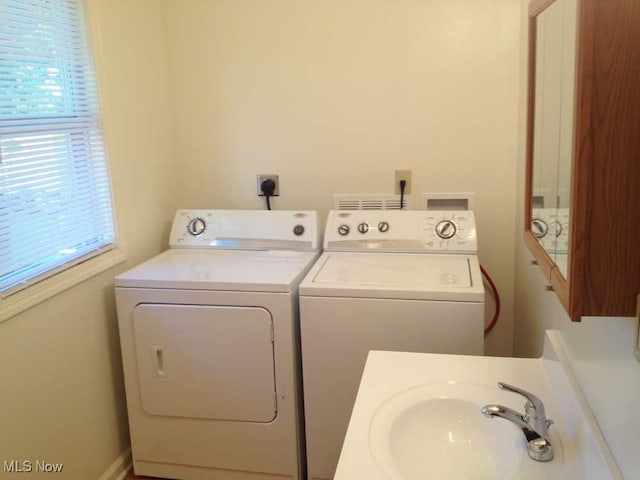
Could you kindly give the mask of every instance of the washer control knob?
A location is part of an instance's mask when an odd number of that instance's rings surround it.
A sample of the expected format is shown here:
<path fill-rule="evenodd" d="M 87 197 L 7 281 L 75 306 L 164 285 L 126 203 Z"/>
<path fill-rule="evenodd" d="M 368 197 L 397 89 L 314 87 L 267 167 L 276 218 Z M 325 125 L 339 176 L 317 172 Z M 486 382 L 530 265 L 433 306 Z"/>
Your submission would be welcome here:
<path fill-rule="evenodd" d="M 338 231 L 339 235 L 344 236 L 345 236 L 350 233 L 350 228 L 349 226 L 345 224 L 341 224 L 340 226 L 339 224 Z"/>
<path fill-rule="evenodd" d="M 206 229 L 206 223 L 201 217 L 197 217 L 190 220 L 187 226 L 187 230 L 189 234 L 196 237 L 202 235 Z"/>
<path fill-rule="evenodd" d="M 457 232 L 457 228 L 454 222 L 450 220 L 443 220 L 437 224 L 436 228 L 436 232 L 439 237 L 446 240 L 453 238 Z"/>
<path fill-rule="evenodd" d="M 546 222 L 538 218 L 536 218 L 531 220 L 531 230 L 533 234 L 536 238 L 543 238 L 547 234 L 548 230 L 548 226 Z"/>
<path fill-rule="evenodd" d="M 293 233 L 297 236 L 299 236 L 303 234 L 305 230 L 304 226 L 299 224 L 293 228 Z"/>
<path fill-rule="evenodd" d="M 363 222 L 358 225 L 358 231 L 363 234 L 366 234 L 369 230 L 369 226 L 367 223 Z"/>
<path fill-rule="evenodd" d="M 390 227 L 388 222 L 383 221 L 378 224 L 378 231 L 384 233 L 388 231 Z"/>

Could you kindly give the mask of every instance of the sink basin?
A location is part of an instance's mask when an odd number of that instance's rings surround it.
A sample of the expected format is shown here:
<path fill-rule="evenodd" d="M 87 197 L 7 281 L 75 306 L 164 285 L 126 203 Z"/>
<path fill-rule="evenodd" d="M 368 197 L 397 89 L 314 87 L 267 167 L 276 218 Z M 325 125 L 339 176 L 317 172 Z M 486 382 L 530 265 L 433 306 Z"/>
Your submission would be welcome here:
<path fill-rule="evenodd" d="M 501 391 L 494 385 L 450 382 L 424 385 L 406 390 L 392 396 L 381 404 L 371 419 L 369 431 L 369 446 L 373 459 L 390 480 L 461 479 L 481 480 L 541 478 L 562 478 L 562 452 L 561 443 L 552 426 L 551 439 L 554 449 L 554 460 L 546 463 L 537 462 L 529 458 L 525 439 L 520 429 L 507 420 L 486 418 L 480 411 L 481 407 L 489 403 L 509 404 L 521 411 L 513 402 L 522 403 L 520 398 Z"/>
<path fill-rule="evenodd" d="M 336 470 L 334 480 L 583 480 L 622 480 L 621 476 L 587 405 L 576 389 L 561 350 L 551 337 L 547 337 L 544 356 L 540 358 L 489 357 L 403 352 L 373 351 L 369 353 Z M 525 437 L 519 428 L 505 419 L 485 417 L 480 410 L 486 404 L 498 404 L 522 413 L 525 401 L 522 396 L 497 388 L 498 381 L 513 385 L 537 395 L 544 403 L 547 417 L 556 422 L 549 429 L 555 457 L 549 462 L 537 462 L 528 457 Z"/>

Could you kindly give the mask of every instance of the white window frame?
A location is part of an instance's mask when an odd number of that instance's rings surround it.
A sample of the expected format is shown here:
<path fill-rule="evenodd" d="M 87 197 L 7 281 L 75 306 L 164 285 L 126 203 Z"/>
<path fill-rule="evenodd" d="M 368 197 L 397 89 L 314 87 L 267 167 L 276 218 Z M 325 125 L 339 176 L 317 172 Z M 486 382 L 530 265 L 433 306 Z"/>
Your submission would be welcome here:
<path fill-rule="evenodd" d="M 0 298 L 0 323 L 64 291 L 116 266 L 126 260 L 125 254 L 118 248 L 117 235 L 117 224 L 115 220 L 115 208 L 112 189 L 109 185 L 110 191 L 114 231 L 115 235 L 113 244 L 94 251 L 89 254 L 58 266 L 26 282 L 26 286 Z M 84 0 L 77 0 L 83 12 L 84 27 L 88 37 L 91 30 Z M 104 153 L 107 172 L 109 174 L 109 165 L 104 128 L 100 125 L 102 132 Z M 98 63 L 94 55 L 93 66 L 95 72 Z M 98 117 L 102 118 L 102 109 L 99 105 Z M 87 38 L 91 55 L 91 38 Z M 96 91 L 99 85 L 95 85 Z M 98 104 L 100 98 L 98 93 Z M 95 82 L 99 83 L 96 77 Z"/>

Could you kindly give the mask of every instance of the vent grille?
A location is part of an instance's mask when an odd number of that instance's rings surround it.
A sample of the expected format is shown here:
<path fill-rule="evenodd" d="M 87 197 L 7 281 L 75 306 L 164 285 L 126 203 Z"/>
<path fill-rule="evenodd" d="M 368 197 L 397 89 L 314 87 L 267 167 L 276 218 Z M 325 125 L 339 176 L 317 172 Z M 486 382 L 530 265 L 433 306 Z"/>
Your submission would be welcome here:
<path fill-rule="evenodd" d="M 334 210 L 396 210 L 400 209 L 400 195 L 378 194 L 334 194 Z M 405 195 L 404 204 L 404 209 L 411 209 L 411 195 Z"/>

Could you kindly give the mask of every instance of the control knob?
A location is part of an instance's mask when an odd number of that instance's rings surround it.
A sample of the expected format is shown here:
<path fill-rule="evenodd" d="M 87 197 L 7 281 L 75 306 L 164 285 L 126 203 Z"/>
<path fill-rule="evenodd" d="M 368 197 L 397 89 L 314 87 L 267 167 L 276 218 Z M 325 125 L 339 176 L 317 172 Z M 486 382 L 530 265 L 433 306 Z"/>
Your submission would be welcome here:
<path fill-rule="evenodd" d="M 437 224 L 436 228 L 436 232 L 439 237 L 446 240 L 453 238 L 457 232 L 457 228 L 454 222 L 450 220 L 443 220 Z"/>
<path fill-rule="evenodd" d="M 547 234 L 548 230 L 548 226 L 546 222 L 540 219 L 536 218 L 531 220 L 531 228 L 533 235 L 537 238 L 543 238 Z"/>
<path fill-rule="evenodd" d="M 367 223 L 363 222 L 358 225 L 358 231 L 363 234 L 367 233 L 369 230 L 369 226 Z"/>
<path fill-rule="evenodd" d="M 187 230 L 189 234 L 196 237 L 202 235 L 206 229 L 206 223 L 201 217 L 197 217 L 190 220 L 187 226 Z"/>
<path fill-rule="evenodd" d="M 345 224 L 341 224 L 340 226 L 339 224 L 338 231 L 339 235 L 344 236 L 345 236 L 350 232 L 350 228 L 349 226 Z"/>
<path fill-rule="evenodd" d="M 384 233 L 388 231 L 390 227 L 388 222 L 383 221 L 378 224 L 378 231 Z"/>

